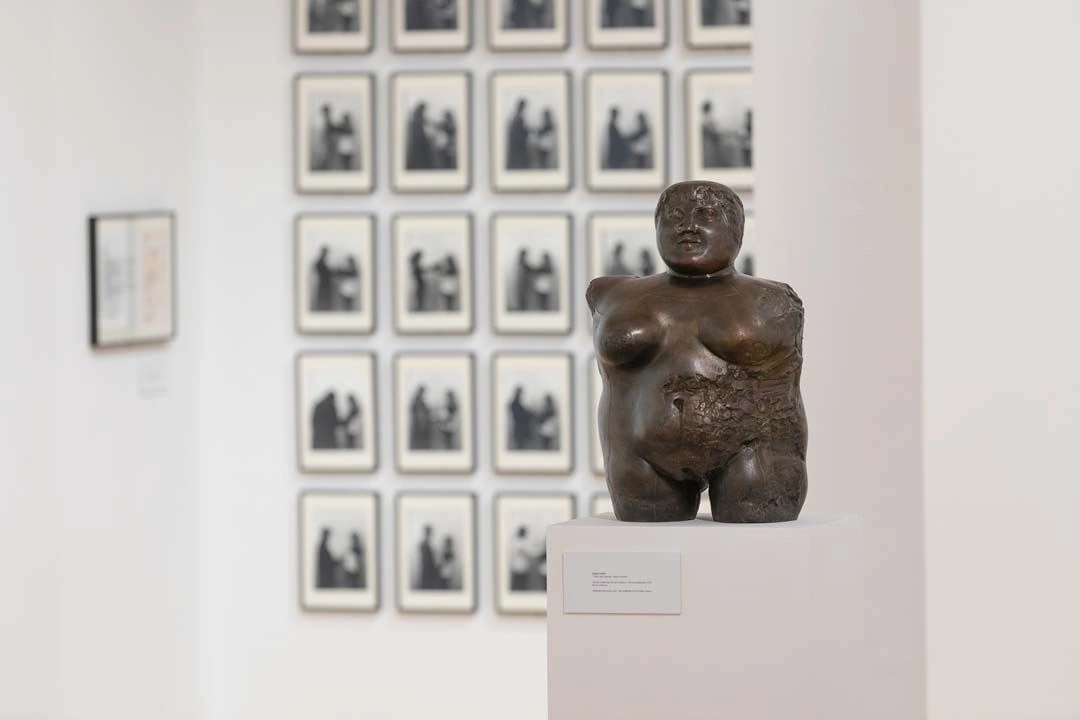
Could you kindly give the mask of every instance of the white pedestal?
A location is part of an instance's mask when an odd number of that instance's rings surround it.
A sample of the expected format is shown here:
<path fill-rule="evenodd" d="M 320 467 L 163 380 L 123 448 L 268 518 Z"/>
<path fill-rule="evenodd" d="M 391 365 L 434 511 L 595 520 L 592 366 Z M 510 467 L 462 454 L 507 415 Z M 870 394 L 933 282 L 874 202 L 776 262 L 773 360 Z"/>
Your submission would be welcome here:
<path fill-rule="evenodd" d="M 864 671 L 862 538 L 858 519 L 801 519 L 795 522 L 765 525 L 729 525 L 700 520 L 675 523 L 621 523 L 608 514 L 553 526 L 548 531 L 548 701 L 551 720 L 679 720 L 733 718 L 740 720 L 863 720 Z M 564 554 L 576 552 L 676 552 L 681 554 L 681 614 L 564 614 Z"/>

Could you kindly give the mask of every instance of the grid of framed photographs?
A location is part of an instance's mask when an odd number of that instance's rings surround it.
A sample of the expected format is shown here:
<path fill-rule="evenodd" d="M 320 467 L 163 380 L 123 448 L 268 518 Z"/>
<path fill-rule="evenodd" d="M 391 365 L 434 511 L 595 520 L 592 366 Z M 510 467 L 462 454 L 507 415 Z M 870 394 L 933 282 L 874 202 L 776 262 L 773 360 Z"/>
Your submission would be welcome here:
<path fill-rule="evenodd" d="M 546 581 L 545 530 L 552 523 L 612 510 L 603 486 L 604 456 L 595 422 L 603 388 L 591 348 L 592 322 L 581 299 L 589 278 L 609 274 L 649 275 L 664 269 L 655 247 L 653 204 L 666 184 L 687 177 L 717 179 L 744 193 L 750 211 L 754 179 L 749 0 L 291 0 L 293 50 L 301 67 L 292 91 L 294 188 L 302 202 L 292 232 L 295 331 L 313 346 L 299 349 L 294 379 L 297 468 L 305 486 L 299 500 L 299 601 L 303 610 L 371 612 L 388 605 L 408 613 L 471 613 L 487 603 L 500 614 L 544 614 Z M 753 273 L 758 247 L 748 218 L 740 271 Z"/>

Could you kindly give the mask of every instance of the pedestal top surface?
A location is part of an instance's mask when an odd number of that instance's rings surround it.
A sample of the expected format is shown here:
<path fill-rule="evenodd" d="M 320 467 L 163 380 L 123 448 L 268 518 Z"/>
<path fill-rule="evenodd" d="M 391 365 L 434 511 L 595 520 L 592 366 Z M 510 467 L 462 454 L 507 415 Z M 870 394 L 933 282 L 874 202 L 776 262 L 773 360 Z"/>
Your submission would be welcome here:
<path fill-rule="evenodd" d="M 779 531 L 808 529 L 858 521 L 857 515 L 840 516 L 803 517 L 791 522 L 744 524 L 736 523 L 723 523 L 698 518 L 686 521 L 668 522 L 626 522 L 617 520 L 612 512 L 595 516 L 579 518 L 552 526 L 549 530 L 556 528 L 600 528 L 626 530 L 647 529 L 651 530 L 664 529 L 689 529 L 697 531 L 728 532 L 775 530 Z"/>

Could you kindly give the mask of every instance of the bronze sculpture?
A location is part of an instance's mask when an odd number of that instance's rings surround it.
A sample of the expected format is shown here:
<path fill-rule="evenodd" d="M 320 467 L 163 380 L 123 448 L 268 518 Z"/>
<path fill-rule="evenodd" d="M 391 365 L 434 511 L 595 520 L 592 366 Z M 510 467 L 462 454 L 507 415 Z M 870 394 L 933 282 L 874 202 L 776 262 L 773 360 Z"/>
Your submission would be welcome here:
<path fill-rule="evenodd" d="M 741 199 L 729 188 L 719 183 L 692 181 L 672 185 L 660 196 L 655 217 L 658 250 L 669 271 L 646 277 L 599 277 L 590 283 L 586 296 L 594 321 L 594 343 L 603 384 L 598 421 L 608 484 L 617 519 L 632 521 L 674 521 L 695 518 L 704 489 L 708 487 L 713 520 L 724 522 L 777 522 L 797 519 L 805 499 L 807 427 L 799 386 L 802 361 L 803 305 L 789 285 L 740 274 L 733 266 L 742 242 L 744 217 Z"/>

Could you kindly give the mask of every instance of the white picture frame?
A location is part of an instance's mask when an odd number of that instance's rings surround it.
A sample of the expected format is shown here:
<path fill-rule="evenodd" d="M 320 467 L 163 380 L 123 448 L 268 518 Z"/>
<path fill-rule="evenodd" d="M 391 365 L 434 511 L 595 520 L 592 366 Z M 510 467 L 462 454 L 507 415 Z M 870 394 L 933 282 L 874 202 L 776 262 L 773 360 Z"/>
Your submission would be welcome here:
<path fill-rule="evenodd" d="M 475 471 L 475 363 L 473 354 L 465 352 L 407 352 L 397 354 L 394 359 L 395 451 L 397 471 L 407 474 L 467 474 Z"/>
<path fill-rule="evenodd" d="M 373 50 L 374 24 L 374 0 L 293 0 L 293 49 L 298 54 L 364 54 Z"/>
<path fill-rule="evenodd" d="M 569 474 L 573 471 L 574 451 L 574 435 L 573 360 L 571 354 L 559 352 L 499 352 L 494 355 L 492 370 L 492 390 L 494 438 L 492 442 L 495 472 L 502 474 Z"/>
<path fill-rule="evenodd" d="M 519 70 L 493 72 L 490 77 L 489 90 L 490 123 L 489 135 L 490 176 L 494 192 L 567 192 L 573 184 L 573 158 L 571 92 L 571 77 L 568 71 Z"/>
<path fill-rule="evenodd" d="M 587 46 L 593 50 L 658 50 L 667 46 L 670 9 L 668 0 L 582 0 L 585 11 L 585 32 Z"/>
<path fill-rule="evenodd" d="M 549 526 L 573 520 L 576 512 L 574 495 L 566 493 L 498 493 L 493 500 L 494 524 L 495 608 L 499 614 L 545 614 L 547 607 L 547 578 L 546 533 Z"/>
<path fill-rule="evenodd" d="M 399 72 L 390 77 L 391 167 L 392 189 L 404 193 L 465 193 L 472 187 L 472 137 L 471 74 L 452 70 L 429 72 Z"/>
<path fill-rule="evenodd" d="M 298 464 L 301 472 L 332 473 L 371 473 L 378 468 L 378 438 L 376 428 L 376 363 L 374 354 L 367 352 L 309 352 L 298 354 L 296 361 L 296 416 L 298 447 Z"/>
<path fill-rule="evenodd" d="M 395 541 L 397 600 L 398 609 L 404 613 L 422 613 L 467 614 L 475 612 L 477 607 L 477 556 L 476 497 L 471 493 L 410 493 L 400 493 L 396 498 Z"/>
<path fill-rule="evenodd" d="M 464 52 L 470 49 L 472 41 L 473 0 L 455 0 L 451 3 L 441 3 L 436 0 L 389 0 L 391 29 L 391 49 L 399 53 Z"/>
<path fill-rule="evenodd" d="M 302 194 L 369 194 L 375 189 L 374 123 L 375 79 L 370 73 L 305 73 L 296 76 L 294 83 L 294 168 L 296 191 Z"/>
<path fill-rule="evenodd" d="M 381 547 L 379 497 L 375 492 L 353 491 L 306 491 L 300 494 L 298 503 L 299 525 L 299 599 L 301 608 L 308 612 L 376 612 L 380 606 L 381 588 L 380 565 Z"/>
<path fill-rule="evenodd" d="M 468 213 L 402 213 L 394 216 L 391 223 L 394 322 L 396 331 L 402 334 L 463 335 L 473 332 L 475 301 L 473 219 Z"/>
<path fill-rule="evenodd" d="M 568 334 L 572 329 L 572 293 L 573 274 L 571 254 L 572 220 L 571 215 L 560 213 L 495 213 L 491 220 L 491 250 L 492 294 L 490 300 L 493 330 L 498 334 Z"/>
<path fill-rule="evenodd" d="M 754 184 L 753 153 L 753 78 L 750 70 L 691 70 L 686 77 L 686 166 L 688 178 L 719 182 L 737 190 L 751 190 Z"/>
<path fill-rule="evenodd" d="M 300 214 L 295 220 L 295 314 L 297 331 L 302 334 L 372 334 L 375 329 L 375 218 L 369 214 Z"/>
<path fill-rule="evenodd" d="M 568 49 L 569 44 L 569 0 L 540 0 L 534 2 L 515 0 L 487 0 L 488 36 L 488 46 L 495 51 L 556 51 Z"/>
<path fill-rule="evenodd" d="M 660 192 L 666 187 L 669 174 L 669 143 L 667 73 L 662 70 L 639 69 L 590 70 L 585 77 L 585 164 L 587 189 L 598 192 Z"/>
<path fill-rule="evenodd" d="M 685 0 L 685 29 L 687 46 L 694 49 L 748 48 L 752 46 L 753 34 L 751 0 Z"/>

